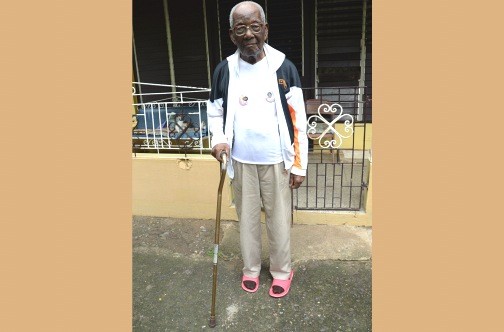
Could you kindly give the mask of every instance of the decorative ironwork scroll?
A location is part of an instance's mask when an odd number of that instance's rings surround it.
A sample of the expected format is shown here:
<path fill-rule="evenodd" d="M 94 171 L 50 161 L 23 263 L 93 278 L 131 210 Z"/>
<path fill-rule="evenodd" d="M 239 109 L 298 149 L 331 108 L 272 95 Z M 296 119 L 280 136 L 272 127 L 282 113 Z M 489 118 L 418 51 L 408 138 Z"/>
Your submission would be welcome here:
<path fill-rule="evenodd" d="M 331 105 L 321 104 L 318 108 L 318 115 L 312 115 L 307 120 L 307 134 L 310 139 L 318 141 L 321 148 L 338 148 L 343 144 L 343 139 L 351 137 L 354 131 L 353 129 L 354 119 L 352 115 L 343 113 L 343 109 L 341 105 L 335 103 Z M 336 131 L 335 123 L 343 121 L 343 133 Z M 317 127 L 321 124 L 327 124 L 326 128 L 320 132 Z M 323 141 L 328 133 L 333 134 L 332 139 Z M 330 123 L 327 121 L 324 115 L 331 115 L 332 119 Z"/>

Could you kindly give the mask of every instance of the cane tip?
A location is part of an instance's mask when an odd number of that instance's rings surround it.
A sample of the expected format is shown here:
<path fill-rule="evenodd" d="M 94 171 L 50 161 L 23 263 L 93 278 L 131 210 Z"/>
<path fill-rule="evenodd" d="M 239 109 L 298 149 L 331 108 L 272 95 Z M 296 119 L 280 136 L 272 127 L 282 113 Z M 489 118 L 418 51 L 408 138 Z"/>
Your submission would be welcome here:
<path fill-rule="evenodd" d="M 209 325 L 210 328 L 214 328 L 216 325 L 216 319 L 214 318 L 210 318 Z"/>

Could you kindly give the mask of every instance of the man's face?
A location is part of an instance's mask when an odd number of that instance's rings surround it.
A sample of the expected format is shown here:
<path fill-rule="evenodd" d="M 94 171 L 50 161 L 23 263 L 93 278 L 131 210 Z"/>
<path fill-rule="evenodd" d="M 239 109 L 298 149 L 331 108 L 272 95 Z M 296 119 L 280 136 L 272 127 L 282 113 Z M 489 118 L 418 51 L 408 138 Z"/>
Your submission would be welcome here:
<path fill-rule="evenodd" d="M 260 60 L 264 57 L 263 47 L 264 43 L 268 36 L 268 24 L 265 24 L 261 19 L 260 12 L 258 8 L 252 5 L 245 5 L 238 6 L 233 14 L 234 26 L 229 31 L 230 37 L 232 41 L 238 48 L 242 59 L 250 63 L 254 63 Z"/>

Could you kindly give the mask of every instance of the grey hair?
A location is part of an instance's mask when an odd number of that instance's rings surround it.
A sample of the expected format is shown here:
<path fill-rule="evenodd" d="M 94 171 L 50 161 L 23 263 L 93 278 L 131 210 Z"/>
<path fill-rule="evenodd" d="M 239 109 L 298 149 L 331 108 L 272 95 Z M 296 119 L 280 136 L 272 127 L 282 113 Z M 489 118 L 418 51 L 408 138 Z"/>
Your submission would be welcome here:
<path fill-rule="evenodd" d="M 258 8 L 260 12 L 260 16 L 263 23 L 266 23 L 265 13 L 262 7 L 257 3 L 253 1 L 243 1 L 237 4 L 231 9 L 229 17 L 230 27 L 233 28 L 234 21 L 233 20 L 233 15 L 236 9 L 239 5 L 246 4 L 254 5 Z"/>

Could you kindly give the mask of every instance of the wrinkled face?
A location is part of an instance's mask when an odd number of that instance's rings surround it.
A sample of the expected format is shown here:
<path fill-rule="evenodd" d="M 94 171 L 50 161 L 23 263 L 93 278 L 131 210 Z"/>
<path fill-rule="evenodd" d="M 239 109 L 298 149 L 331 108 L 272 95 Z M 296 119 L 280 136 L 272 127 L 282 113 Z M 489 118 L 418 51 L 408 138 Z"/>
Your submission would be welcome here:
<path fill-rule="evenodd" d="M 244 4 L 236 8 L 235 12 L 233 14 L 234 26 L 229 31 L 230 37 L 232 41 L 238 48 L 242 59 L 250 63 L 254 63 L 262 59 L 265 55 L 263 49 L 264 43 L 268 36 L 268 24 L 266 24 L 261 20 L 260 11 L 256 6 Z"/>

